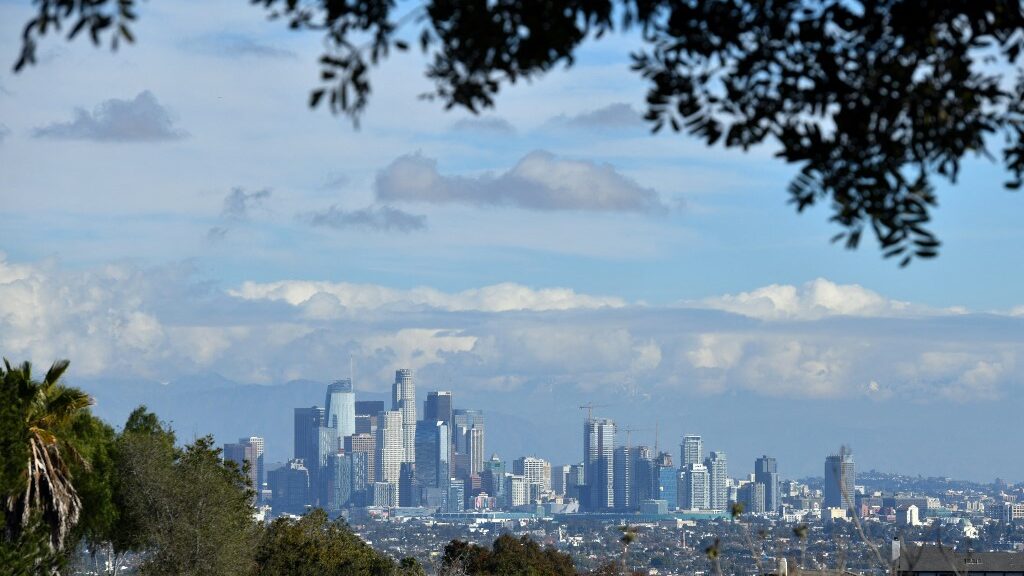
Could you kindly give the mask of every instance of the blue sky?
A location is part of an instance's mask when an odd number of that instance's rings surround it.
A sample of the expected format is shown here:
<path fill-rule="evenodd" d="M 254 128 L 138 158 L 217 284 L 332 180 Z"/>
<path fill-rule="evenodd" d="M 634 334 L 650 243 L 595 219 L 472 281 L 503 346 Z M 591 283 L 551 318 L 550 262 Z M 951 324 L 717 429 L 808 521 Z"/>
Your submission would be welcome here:
<path fill-rule="evenodd" d="M 645 87 L 627 68 L 634 39 L 614 37 L 586 45 L 574 67 L 503 91 L 495 109 L 478 118 L 416 98 L 429 89 L 418 54 L 396 56 L 374 73 L 371 105 L 358 131 L 343 118 L 305 107 L 316 78 L 317 37 L 289 33 L 251 6 L 192 2 L 146 2 L 136 32 L 139 42 L 116 53 L 50 39 L 42 47 L 40 64 L 19 74 L 0 72 L 0 253 L 0 349 L 12 358 L 72 357 L 74 375 L 98 388 L 110 375 L 171 383 L 214 372 L 239 383 L 277 384 L 299 378 L 330 380 L 356 356 L 366 392 L 386 389 L 389 371 L 408 365 L 419 371 L 422 390 L 447 386 L 486 409 L 524 402 L 556 387 L 559 401 L 617 395 L 626 381 L 640 408 L 609 407 L 611 416 L 640 418 L 644 410 L 668 410 L 744 397 L 718 440 L 739 456 L 788 448 L 745 443 L 756 428 L 758 400 L 818 412 L 863 405 L 889 415 L 913 405 L 896 431 L 937 452 L 950 448 L 925 434 L 936 418 L 1004 411 L 1019 396 L 1024 348 L 1024 229 L 1018 225 L 1024 197 L 1004 191 L 999 166 L 981 158 L 967 160 L 957 186 L 940 184 L 934 229 L 943 242 L 941 258 L 902 269 L 882 258 L 869 238 L 856 253 L 831 245 L 827 206 L 799 215 L 785 201 L 792 168 L 776 161 L 767 147 L 745 153 L 707 148 L 690 137 L 665 133 L 652 136 L 638 119 Z M 1024 479 L 1024 465 L 937 464 L 927 451 L 895 448 L 864 457 L 889 468 L 987 478 L 1002 474 Z M 27 2 L 1 2 L 0 51 L 14 61 Z M 958 441 L 992 456 L 1014 450 L 1013 439 L 992 428 L 982 449 L 975 438 Z M 820 456 L 792 451 L 793 468 L 815 472 Z M 823 437 L 834 443 L 867 441 L 839 426 Z M 570 436 L 549 458 L 569 460 L 576 440 Z M 554 405 L 535 412 L 538 426 L 558 416 Z M 667 434 L 695 431 L 682 421 L 665 423 Z"/>

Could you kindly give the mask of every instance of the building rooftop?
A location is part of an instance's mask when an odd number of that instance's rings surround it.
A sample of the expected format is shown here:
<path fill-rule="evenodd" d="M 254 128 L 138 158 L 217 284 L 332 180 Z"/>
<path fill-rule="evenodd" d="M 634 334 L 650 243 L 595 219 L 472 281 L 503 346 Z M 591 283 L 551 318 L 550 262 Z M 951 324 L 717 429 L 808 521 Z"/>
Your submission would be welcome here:
<path fill-rule="evenodd" d="M 911 544 L 905 546 L 900 555 L 898 570 L 904 572 L 954 573 L 1005 572 L 1024 573 L 1024 554 L 1008 552 L 956 552 L 949 548 L 932 545 L 917 546 Z"/>

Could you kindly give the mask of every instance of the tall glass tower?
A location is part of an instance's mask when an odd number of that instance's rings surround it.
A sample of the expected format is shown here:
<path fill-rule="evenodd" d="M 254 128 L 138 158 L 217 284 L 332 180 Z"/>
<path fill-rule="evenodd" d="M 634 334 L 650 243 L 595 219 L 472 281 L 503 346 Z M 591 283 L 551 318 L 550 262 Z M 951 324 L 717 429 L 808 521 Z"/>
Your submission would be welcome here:
<path fill-rule="evenodd" d="M 584 474 L 588 492 L 588 508 L 594 510 L 603 510 L 615 507 L 614 482 L 614 445 L 616 428 L 614 421 L 607 419 L 598 419 L 590 418 L 584 422 Z"/>
<path fill-rule="evenodd" d="M 326 421 L 325 426 L 335 428 L 340 443 L 344 437 L 349 436 L 355 433 L 355 396 L 351 379 L 342 379 L 336 381 L 328 386 L 325 404 L 325 413 Z"/>
<path fill-rule="evenodd" d="M 316 461 L 318 453 L 318 430 L 323 424 L 325 417 L 325 410 L 320 407 L 315 406 L 308 408 L 294 408 L 294 457 L 310 464 Z"/>
<path fill-rule="evenodd" d="M 452 398 L 452 393 L 449 391 L 430 391 L 427 396 L 424 405 L 423 421 L 442 421 L 447 425 L 451 426 L 453 405 Z"/>
<path fill-rule="evenodd" d="M 824 473 L 825 477 L 824 488 L 824 506 L 830 508 L 854 509 L 855 495 L 855 465 L 852 453 L 844 447 L 839 454 L 830 455 L 826 458 Z"/>

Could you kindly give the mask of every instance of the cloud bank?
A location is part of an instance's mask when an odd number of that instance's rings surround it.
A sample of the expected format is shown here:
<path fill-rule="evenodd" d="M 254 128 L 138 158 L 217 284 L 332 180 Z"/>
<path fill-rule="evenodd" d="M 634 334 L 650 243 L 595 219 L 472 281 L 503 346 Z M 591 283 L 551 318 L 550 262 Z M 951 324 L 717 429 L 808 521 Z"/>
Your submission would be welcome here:
<path fill-rule="evenodd" d="M 375 190 L 378 200 L 385 202 L 417 202 L 439 204 L 464 204 L 478 206 L 510 206 L 529 210 L 656 213 L 668 210 L 656 190 L 642 186 L 617 171 L 611 165 L 559 158 L 547 152 L 535 151 L 526 155 L 511 169 L 500 174 L 486 174 L 476 177 L 445 175 L 438 172 L 437 161 L 417 154 L 399 157 L 376 175 Z"/>
<path fill-rule="evenodd" d="M 855 284 L 841 285 L 819 278 L 799 286 L 774 284 L 748 292 L 705 299 L 697 305 L 766 320 L 812 320 L 832 316 L 847 316 L 890 317 L 934 312 L 922 306 L 916 306 L 911 303 L 888 299 L 877 293 Z"/>
<path fill-rule="evenodd" d="M 823 298 L 805 298 L 814 314 L 799 321 L 766 321 L 728 311 L 703 308 L 644 306 L 613 297 L 582 294 L 567 288 L 535 288 L 509 283 L 453 292 L 428 287 L 399 289 L 377 285 L 310 281 L 246 282 L 225 291 L 213 289 L 186 267 L 146 268 L 115 264 L 85 271 L 68 271 L 53 263 L 15 264 L 0 258 L 0 347 L 10 359 L 30 359 L 42 365 L 64 357 L 73 359 L 74 375 L 140 377 L 169 380 L 196 373 L 216 373 L 241 382 L 269 383 L 301 378 L 326 380 L 337 374 L 339 358 L 354 356 L 370 388 L 377 389 L 397 367 L 414 367 L 428 379 L 457 379 L 460 386 L 475 390 L 561 386 L 577 390 L 682 397 L 722 397 L 737 394 L 784 399 L 862 398 L 880 402 L 983 402 L 1004 399 L 1018 391 L 1024 343 L 1024 317 L 969 313 L 907 316 L 903 307 L 856 300 L 842 315 L 821 314 Z M 833 284 L 816 292 L 861 295 L 862 287 Z M 791 287 L 798 295 L 815 289 Z"/>
<path fill-rule="evenodd" d="M 303 281 L 282 281 L 267 283 L 244 282 L 239 289 L 228 290 L 231 296 L 251 301 L 258 300 L 282 301 L 294 306 L 304 306 L 319 299 L 330 298 L 345 310 L 367 310 L 390 309 L 397 311 L 415 308 L 426 308 L 452 312 L 458 311 L 502 312 L 527 310 L 532 311 L 566 310 L 582 308 L 623 307 L 627 303 L 619 298 L 585 295 L 566 288 L 534 289 L 514 283 L 506 283 L 452 293 L 448 293 L 427 287 L 399 290 L 376 285 Z"/>
<path fill-rule="evenodd" d="M 109 99 L 96 106 L 91 112 L 81 108 L 75 110 L 73 119 L 68 122 L 59 122 L 37 128 L 33 131 L 34 137 L 41 138 L 77 140 L 89 140 L 103 142 L 154 142 L 174 140 L 185 137 L 187 133 L 175 127 L 171 113 L 162 105 L 150 91 L 142 91 L 133 100 Z"/>

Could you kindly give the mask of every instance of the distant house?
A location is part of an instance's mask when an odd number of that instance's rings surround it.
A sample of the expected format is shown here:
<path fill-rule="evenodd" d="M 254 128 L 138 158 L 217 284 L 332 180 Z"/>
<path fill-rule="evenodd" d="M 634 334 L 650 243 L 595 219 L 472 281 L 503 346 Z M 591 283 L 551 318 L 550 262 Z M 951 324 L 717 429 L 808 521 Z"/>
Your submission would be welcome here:
<path fill-rule="evenodd" d="M 932 545 L 906 545 L 901 548 L 897 540 L 893 544 L 893 556 L 899 555 L 896 568 L 897 576 L 967 576 L 967 574 L 997 576 L 1024 576 L 1024 554 L 1008 552 L 956 552 L 949 548 Z"/>

